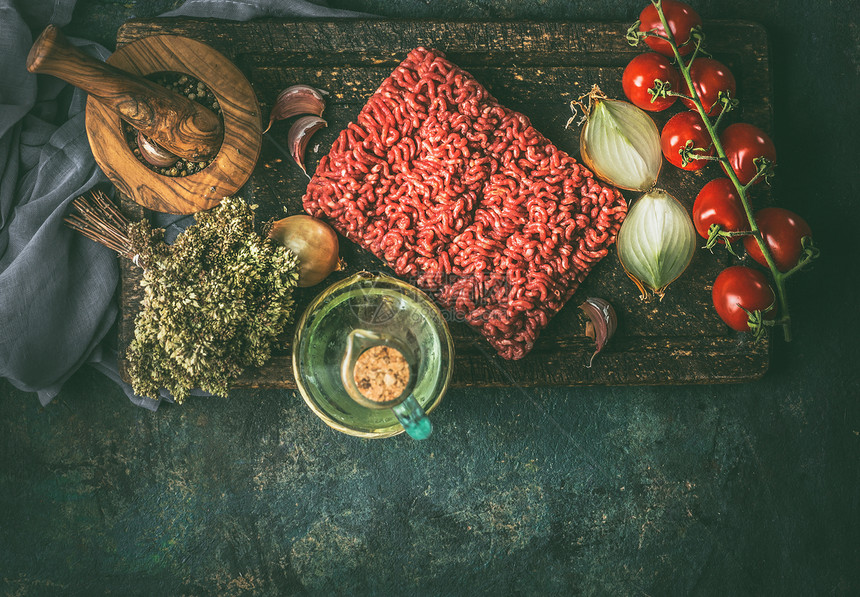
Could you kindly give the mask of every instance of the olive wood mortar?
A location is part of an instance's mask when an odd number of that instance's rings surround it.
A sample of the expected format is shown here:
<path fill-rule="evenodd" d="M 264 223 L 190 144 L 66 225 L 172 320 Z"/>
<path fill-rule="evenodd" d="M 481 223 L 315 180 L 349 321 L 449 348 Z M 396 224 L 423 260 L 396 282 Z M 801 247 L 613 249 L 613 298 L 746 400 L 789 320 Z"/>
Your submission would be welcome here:
<path fill-rule="evenodd" d="M 86 130 L 96 162 L 121 192 L 136 202 L 153 211 L 177 214 L 188 214 L 214 207 L 226 196 L 232 195 L 248 180 L 260 155 L 262 140 L 262 126 L 258 100 L 246 78 L 227 58 L 206 44 L 180 36 L 151 36 L 120 48 L 104 63 L 85 54 L 70 44 L 56 27 L 50 25 L 36 41 L 27 59 L 29 72 L 51 74 L 88 92 Z M 208 167 L 188 176 L 168 177 L 151 170 L 134 155 L 125 138 L 121 121 L 126 122 L 163 147 L 186 160 L 201 161 L 215 155 Z M 149 81 L 144 76 L 161 72 L 173 72 L 192 76 L 208 87 L 221 105 L 223 121 L 211 110 L 175 92 Z"/>

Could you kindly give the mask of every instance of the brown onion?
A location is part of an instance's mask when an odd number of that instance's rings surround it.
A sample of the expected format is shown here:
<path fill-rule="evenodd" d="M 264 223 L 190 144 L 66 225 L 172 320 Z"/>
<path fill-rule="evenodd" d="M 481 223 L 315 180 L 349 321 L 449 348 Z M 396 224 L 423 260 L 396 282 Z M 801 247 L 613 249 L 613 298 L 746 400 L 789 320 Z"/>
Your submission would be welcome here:
<path fill-rule="evenodd" d="M 270 238 L 289 249 L 297 256 L 299 263 L 299 271 L 298 286 L 303 287 L 312 286 L 320 282 L 339 267 L 339 246 L 337 234 L 330 226 L 318 219 L 303 214 L 288 217 L 274 222 L 268 234 Z"/>

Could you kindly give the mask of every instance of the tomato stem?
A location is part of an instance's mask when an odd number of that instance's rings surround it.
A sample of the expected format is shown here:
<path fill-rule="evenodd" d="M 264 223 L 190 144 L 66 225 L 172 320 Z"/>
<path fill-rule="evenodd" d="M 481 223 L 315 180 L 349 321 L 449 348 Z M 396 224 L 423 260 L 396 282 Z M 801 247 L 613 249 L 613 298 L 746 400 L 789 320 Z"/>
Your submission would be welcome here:
<path fill-rule="evenodd" d="M 650 101 L 653 103 L 659 98 L 664 98 L 671 94 L 671 83 L 667 81 L 663 81 L 660 79 L 654 79 L 654 87 L 648 89 L 648 93 L 652 96 Z"/>
<path fill-rule="evenodd" d="M 652 30 L 647 32 L 640 32 L 640 35 L 642 38 L 649 37 L 669 42 L 669 39 L 665 36 L 655 33 Z"/>
<path fill-rule="evenodd" d="M 696 151 L 704 151 L 704 149 L 694 147 L 686 152 L 691 155 L 690 156 L 688 161 L 697 160 L 718 161 L 718 162 L 723 160 L 720 157 L 696 153 Z M 684 152 L 686 148 L 680 148 L 679 153 Z"/>
<path fill-rule="evenodd" d="M 637 31 L 642 21 L 638 20 L 627 29 L 626 38 L 629 44 L 634 47 L 639 45 L 639 43 L 644 36 L 645 35 Z"/>
<path fill-rule="evenodd" d="M 749 232 L 745 232 L 723 231 L 719 224 L 714 223 L 710 225 L 708 232 L 708 238 L 706 244 L 703 248 L 707 249 L 713 253 L 713 248 L 721 238 L 723 239 L 723 243 L 728 252 L 733 256 L 738 257 L 732 245 L 732 238 L 740 236 L 746 236 L 752 234 Z"/>
<path fill-rule="evenodd" d="M 796 265 L 785 272 L 780 273 L 784 280 L 805 268 L 814 260 L 819 256 L 819 250 L 812 244 L 812 238 L 807 236 L 802 238 L 801 241 L 803 249 L 803 252 Z"/>
<path fill-rule="evenodd" d="M 664 39 L 670 44 L 678 64 L 678 68 L 686 83 L 691 97 L 689 98 L 694 104 L 711 138 L 717 155 L 714 159 L 724 162 L 723 169 L 736 188 L 750 227 L 748 234 L 753 235 L 766 261 L 775 285 L 780 317 L 777 321 L 783 328 L 786 342 L 791 340 L 789 308 L 785 286 L 786 275 L 779 271 L 769 249 L 764 241 L 756 223 L 747 192 L 749 185 L 763 174 L 766 168 L 759 168 L 755 176 L 748 185 L 742 184 L 728 162 L 728 158 L 720 141 L 717 129 L 722 114 L 730 103 L 723 103 L 722 110 L 716 122 L 712 123 L 693 84 L 690 72 L 691 59 L 687 64 L 681 55 L 673 33 L 668 23 L 661 5 L 661 0 L 651 0 L 663 25 L 665 35 Z M 697 50 L 701 42 L 697 40 Z"/>
<path fill-rule="evenodd" d="M 765 181 L 769 184 L 768 179 L 773 173 L 773 166 L 771 162 L 762 156 L 753 160 L 757 168 L 756 173 L 750 181 L 744 185 L 744 189 L 747 189 L 753 186 L 760 178 L 764 177 Z"/>
<path fill-rule="evenodd" d="M 725 114 L 735 108 L 739 103 L 737 99 L 732 98 L 728 92 L 720 91 L 717 99 L 714 105 L 720 103 L 721 108 L 716 120 L 713 124 L 714 130 L 718 130 L 721 122 Z M 713 109 L 713 105 L 709 108 L 709 112 Z"/>
<path fill-rule="evenodd" d="M 673 96 L 677 97 L 681 99 L 685 99 L 693 102 L 693 98 L 678 92 L 667 91 L 666 95 L 669 96 Z"/>
<path fill-rule="evenodd" d="M 757 231 L 756 233 L 749 231 L 721 231 L 720 234 L 721 237 L 730 237 L 751 236 L 758 236 Z"/>

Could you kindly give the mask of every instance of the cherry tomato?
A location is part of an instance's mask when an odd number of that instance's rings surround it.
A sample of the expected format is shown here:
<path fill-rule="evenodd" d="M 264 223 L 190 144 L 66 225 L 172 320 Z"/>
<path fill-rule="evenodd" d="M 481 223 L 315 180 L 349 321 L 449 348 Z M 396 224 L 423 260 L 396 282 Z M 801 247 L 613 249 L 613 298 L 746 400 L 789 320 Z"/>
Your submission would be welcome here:
<path fill-rule="evenodd" d="M 749 226 L 744 209 L 733 183 L 727 178 L 719 178 L 711 181 L 704 186 L 695 199 L 692 213 L 694 225 L 699 235 L 708 240 L 710 226 L 717 223 L 723 231 L 734 232 L 749 230 Z M 724 244 L 721 238 L 719 243 Z"/>
<path fill-rule="evenodd" d="M 810 227 L 801 217 L 790 211 L 775 207 L 760 209 L 754 216 L 758 227 L 776 265 L 782 273 L 796 266 L 803 252 L 801 238 L 812 235 Z M 744 246 L 748 255 L 767 268 L 767 263 L 755 237 L 744 237 Z"/>
<path fill-rule="evenodd" d="M 708 160 L 695 159 L 690 161 L 686 165 L 682 165 L 682 158 L 679 151 L 687 145 L 688 140 L 693 140 L 693 147 L 700 148 L 708 151 L 696 152 L 705 155 L 714 155 L 714 149 L 708 132 L 699 114 L 694 112 L 681 112 L 672 117 L 663 128 L 661 135 L 661 148 L 664 155 L 669 162 L 678 167 L 689 171 L 701 169 L 707 164 Z"/>
<path fill-rule="evenodd" d="M 676 100 L 677 96 L 658 97 L 652 102 L 652 96 L 649 92 L 655 85 L 655 78 L 669 83 L 672 90 L 677 92 L 680 87 L 680 74 L 664 55 L 652 52 L 636 55 L 625 68 L 622 78 L 622 84 L 624 92 L 630 101 L 639 108 L 649 111 L 661 111 L 671 106 Z"/>
<path fill-rule="evenodd" d="M 694 28 L 703 25 L 700 17 L 688 4 L 675 0 L 663 0 L 662 5 L 664 16 L 678 46 L 681 55 L 687 55 L 694 49 L 695 44 L 691 42 L 691 33 Z M 649 3 L 641 12 L 639 17 L 640 23 L 639 32 L 652 32 L 663 36 L 667 35 L 655 7 Z M 674 57 L 671 45 L 666 41 L 652 37 L 645 37 L 645 42 L 651 49 L 669 57 Z"/>
<path fill-rule="evenodd" d="M 776 151 L 773 142 L 762 130 L 752 125 L 744 123 L 736 123 L 727 127 L 720 136 L 720 140 L 730 164 L 741 183 L 746 185 L 755 177 L 757 170 L 754 160 L 763 156 L 773 163 L 776 163 Z M 722 164 L 724 171 L 726 166 Z M 757 183 L 763 179 L 759 178 Z"/>
<path fill-rule="evenodd" d="M 765 276 L 762 272 L 743 266 L 731 266 L 722 271 L 715 280 L 712 292 L 712 298 L 715 309 L 722 320 L 733 329 L 739 331 L 749 331 L 749 316 L 746 311 L 762 311 L 763 319 L 773 319 L 775 315 L 775 309 L 763 312 L 775 303 L 775 295 Z"/>
<path fill-rule="evenodd" d="M 725 65 L 711 58 L 696 58 L 690 68 L 690 76 L 703 106 L 710 117 L 720 113 L 719 95 L 721 91 L 727 92 L 734 99 L 736 91 L 736 82 L 732 73 Z M 691 110 L 697 110 L 693 101 L 682 98 L 682 102 Z M 682 80 L 682 93 L 688 96 L 692 95 L 685 80 Z"/>

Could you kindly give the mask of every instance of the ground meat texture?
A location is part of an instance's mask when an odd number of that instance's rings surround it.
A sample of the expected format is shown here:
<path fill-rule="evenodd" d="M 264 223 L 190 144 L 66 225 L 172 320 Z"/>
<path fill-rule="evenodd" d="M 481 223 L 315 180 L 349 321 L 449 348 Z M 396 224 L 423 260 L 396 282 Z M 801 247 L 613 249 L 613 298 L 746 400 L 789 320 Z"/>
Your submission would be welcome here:
<path fill-rule="evenodd" d="M 539 333 L 568 300 L 591 269 L 608 252 L 628 209 L 618 190 L 595 181 L 593 174 L 535 130 L 526 116 L 501 106 L 472 76 L 445 59 L 439 51 L 416 48 L 379 87 L 353 123 L 340 133 L 328 154 L 320 161 L 302 202 L 310 215 L 328 220 L 344 236 L 380 257 L 400 276 L 429 292 L 444 309 L 479 329 L 502 358 L 520 359 L 531 350 Z"/>

